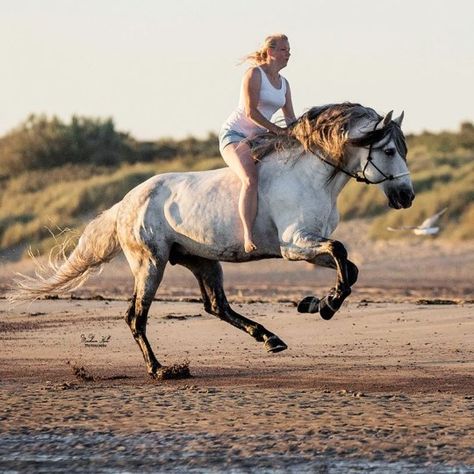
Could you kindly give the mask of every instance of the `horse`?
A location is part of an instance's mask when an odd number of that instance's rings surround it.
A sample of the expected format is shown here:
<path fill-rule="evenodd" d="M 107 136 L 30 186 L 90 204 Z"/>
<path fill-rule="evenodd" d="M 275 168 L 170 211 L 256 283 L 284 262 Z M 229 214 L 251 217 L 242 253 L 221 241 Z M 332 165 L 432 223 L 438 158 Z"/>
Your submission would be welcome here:
<path fill-rule="evenodd" d="M 280 136 L 264 133 L 250 141 L 258 169 L 258 210 L 254 225 L 254 240 L 258 249 L 250 254 L 244 251 L 242 226 L 238 212 L 239 178 L 228 168 L 199 172 L 174 172 L 154 176 L 133 189 L 119 202 L 93 219 L 86 227 L 73 250 L 45 274 L 38 273 L 36 277 L 21 276 L 10 299 L 33 299 L 55 292 L 69 291 L 81 285 L 90 274 L 123 250 L 135 280 L 133 294 L 125 319 L 144 357 L 148 374 L 155 378 L 162 366 L 155 356 L 146 335 L 147 315 L 167 264 L 184 266 L 193 273 L 199 284 L 205 311 L 246 332 L 272 354 L 288 348 L 279 337 L 261 325 L 239 314 L 230 307 L 223 288 L 223 274 L 220 262 L 241 262 L 271 258 L 282 258 L 292 261 L 305 261 L 336 270 L 336 283 L 324 297 L 307 296 L 298 303 L 297 311 L 304 313 L 318 313 L 325 321 L 332 318 L 349 294 L 358 276 L 358 268 L 349 260 L 344 244 L 329 237 L 338 224 L 337 196 L 351 178 L 363 183 L 377 185 L 388 199 L 389 206 L 395 209 L 408 208 L 415 197 L 406 160 L 407 149 L 401 126 L 404 113 L 392 121 L 392 112 L 382 117 L 374 110 L 359 104 L 343 103 L 310 108 L 289 127 L 287 135 Z"/>

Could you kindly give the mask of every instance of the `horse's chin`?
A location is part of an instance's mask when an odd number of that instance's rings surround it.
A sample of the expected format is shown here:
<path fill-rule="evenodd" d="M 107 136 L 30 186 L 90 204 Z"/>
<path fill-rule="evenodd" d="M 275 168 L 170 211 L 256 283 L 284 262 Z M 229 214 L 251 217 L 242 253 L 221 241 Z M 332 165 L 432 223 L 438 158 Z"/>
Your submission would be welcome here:
<path fill-rule="evenodd" d="M 397 199 L 393 199 L 389 197 L 388 202 L 389 207 L 390 207 L 394 209 L 406 209 L 412 206 L 412 200 L 408 201 L 401 202 L 398 200 Z"/>
<path fill-rule="evenodd" d="M 402 209 L 402 206 L 397 202 L 391 199 L 389 199 L 388 202 L 389 207 L 395 209 Z"/>

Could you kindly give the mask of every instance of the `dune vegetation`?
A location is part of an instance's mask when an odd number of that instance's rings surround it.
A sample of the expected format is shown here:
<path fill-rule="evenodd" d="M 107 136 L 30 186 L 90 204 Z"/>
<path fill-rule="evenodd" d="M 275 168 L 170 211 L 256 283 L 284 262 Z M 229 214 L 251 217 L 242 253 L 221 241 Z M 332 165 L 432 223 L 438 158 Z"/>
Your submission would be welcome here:
<path fill-rule="evenodd" d="M 121 199 L 130 189 L 155 174 L 170 171 L 203 170 L 220 167 L 224 164 L 219 156 L 216 134 L 210 134 L 205 140 L 191 137 L 181 140 L 166 138 L 151 142 L 139 142 L 128 134 L 117 131 L 111 119 L 96 119 L 73 117 L 70 123 L 63 123 L 59 119 L 42 116 L 32 116 L 0 139 L 0 253 L 6 257 L 11 249 L 25 250 L 30 246 L 40 252 L 50 249 L 56 242 L 56 237 L 63 229 L 72 229 L 78 233 L 92 217 Z M 445 207 L 449 209 L 441 219 L 442 231 L 437 238 L 469 239 L 474 237 L 474 124 L 463 123 L 458 132 L 426 133 L 407 136 L 409 151 L 408 159 L 417 196 L 412 208 L 402 211 L 388 210 L 385 198 L 376 187 L 353 182 L 348 185 L 339 198 L 339 208 L 343 219 L 371 218 L 371 238 L 404 238 L 408 234 L 387 232 L 387 226 L 418 225 L 428 216 Z"/>

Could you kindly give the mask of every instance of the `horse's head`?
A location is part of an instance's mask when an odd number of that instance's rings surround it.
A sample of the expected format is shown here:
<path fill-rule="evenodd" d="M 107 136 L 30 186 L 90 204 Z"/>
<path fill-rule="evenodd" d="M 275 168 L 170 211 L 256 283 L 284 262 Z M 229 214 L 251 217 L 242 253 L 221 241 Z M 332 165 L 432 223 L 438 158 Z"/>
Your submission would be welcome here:
<path fill-rule="evenodd" d="M 329 180 L 341 172 L 362 182 L 379 185 L 387 197 L 391 207 L 397 209 L 410 207 L 415 196 L 406 161 L 407 150 L 404 136 L 401 127 L 404 113 L 392 121 L 392 111 L 382 119 L 374 110 L 355 103 L 346 102 L 341 104 L 330 104 L 311 108 L 288 128 L 289 134 L 279 137 L 267 132 L 256 138 L 263 139 L 263 143 L 252 144 L 252 149 L 255 159 L 260 159 L 277 150 L 303 149 L 334 168 Z"/>
<path fill-rule="evenodd" d="M 406 208 L 410 207 L 415 196 L 406 161 L 407 149 L 401 126 L 404 113 L 392 121 L 392 111 L 381 119 L 365 121 L 358 129 L 357 136 L 351 137 L 349 141 L 353 152 L 353 158 L 358 180 L 371 184 L 377 184 L 388 198 L 389 206 L 395 209 Z"/>

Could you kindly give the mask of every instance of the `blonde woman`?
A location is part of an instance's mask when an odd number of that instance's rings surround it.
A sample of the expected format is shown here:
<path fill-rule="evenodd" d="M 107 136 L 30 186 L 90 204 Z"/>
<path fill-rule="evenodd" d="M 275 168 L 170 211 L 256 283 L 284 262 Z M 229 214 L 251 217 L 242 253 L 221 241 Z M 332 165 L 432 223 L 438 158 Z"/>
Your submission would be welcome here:
<path fill-rule="evenodd" d="M 258 179 L 256 166 L 251 154 L 250 149 L 245 139 L 263 131 L 268 131 L 278 134 L 286 134 L 286 128 L 282 128 L 271 122 L 272 116 L 281 108 L 287 125 L 295 120 L 289 82 L 278 72 L 286 66 L 290 57 L 290 49 L 288 38 L 283 34 L 268 36 L 259 50 L 246 56 L 245 60 L 250 61 L 253 65 L 245 74 L 242 81 L 239 104 L 223 125 L 219 137 L 219 146 L 222 157 L 226 163 L 240 178 L 242 185 L 239 200 L 239 214 L 243 224 L 244 234 L 244 250 L 249 253 L 256 249 L 252 236 L 252 229 L 257 211 L 257 197 Z"/>

